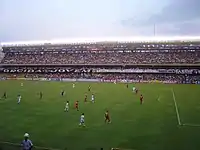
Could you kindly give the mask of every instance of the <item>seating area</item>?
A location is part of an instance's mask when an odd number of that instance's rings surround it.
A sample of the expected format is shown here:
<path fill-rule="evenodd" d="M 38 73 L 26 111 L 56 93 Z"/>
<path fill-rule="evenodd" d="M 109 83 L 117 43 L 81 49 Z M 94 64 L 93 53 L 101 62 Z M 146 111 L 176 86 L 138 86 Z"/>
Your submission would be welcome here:
<path fill-rule="evenodd" d="M 118 52 L 106 53 L 61 53 L 63 52 L 58 53 L 54 53 L 48 52 L 50 53 L 33 54 L 19 53 L 21 54 L 11 53 L 6 53 L 4 58 L 3 58 L 1 63 L 6 64 L 174 64 L 172 63 L 179 64 L 192 64 L 197 63 L 200 59 L 200 52 L 196 51 L 198 52 L 179 52 L 175 53 L 171 52 L 165 52 L 161 53 L 157 52 L 145 52 L 147 53 L 137 52 L 128 53 L 126 52 L 122 53 Z"/>
<path fill-rule="evenodd" d="M 3 47 L 3 51 L 5 55 L 1 62 L 3 64 L 175 64 L 192 64 L 200 62 L 200 44 L 182 43 L 153 43 L 149 44 L 135 43 L 103 43 L 99 44 L 79 44 L 57 45 L 47 45 L 23 46 Z"/>

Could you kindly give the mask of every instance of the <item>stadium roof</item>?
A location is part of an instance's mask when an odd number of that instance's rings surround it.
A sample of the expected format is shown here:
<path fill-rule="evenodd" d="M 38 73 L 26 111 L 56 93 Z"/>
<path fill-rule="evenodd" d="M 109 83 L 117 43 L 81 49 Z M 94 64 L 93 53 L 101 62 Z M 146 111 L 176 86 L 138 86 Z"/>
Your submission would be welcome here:
<path fill-rule="evenodd" d="M 140 43 L 157 42 L 200 42 L 200 36 L 181 36 L 165 37 L 163 36 L 159 37 L 156 36 L 152 37 L 118 37 L 100 38 L 86 38 L 68 39 L 58 39 L 54 40 L 34 41 L 24 41 L 12 42 L 8 42 L 0 43 L 1 46 L 25 46 L 44 45 L 48 45 L 65 44 L 81 44 L 94 43 L 107 42 L 111 42 L 130 43 L 135 43 L 142 42 Z"/>

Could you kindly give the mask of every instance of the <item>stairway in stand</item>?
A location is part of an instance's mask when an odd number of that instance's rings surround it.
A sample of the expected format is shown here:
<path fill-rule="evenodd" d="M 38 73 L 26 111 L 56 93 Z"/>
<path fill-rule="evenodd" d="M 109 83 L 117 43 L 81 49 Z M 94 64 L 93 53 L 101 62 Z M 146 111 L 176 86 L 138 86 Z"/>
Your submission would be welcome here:
<path fill-rule="evenodd" d="M 5 55 L 2 51 L 0 47 L 0 64 Z"/>

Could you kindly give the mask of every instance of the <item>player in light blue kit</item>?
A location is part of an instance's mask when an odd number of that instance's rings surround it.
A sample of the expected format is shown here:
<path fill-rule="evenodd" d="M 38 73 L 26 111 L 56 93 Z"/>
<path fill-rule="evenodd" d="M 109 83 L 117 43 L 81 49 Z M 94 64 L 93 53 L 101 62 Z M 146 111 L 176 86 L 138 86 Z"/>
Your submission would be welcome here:
<path fill-rule="evenodd" d="M 80 122 L 79 125 L 81 126 L 85 126 L 85 119 L 84 114 L 83 112 L 80 118 Z"/>

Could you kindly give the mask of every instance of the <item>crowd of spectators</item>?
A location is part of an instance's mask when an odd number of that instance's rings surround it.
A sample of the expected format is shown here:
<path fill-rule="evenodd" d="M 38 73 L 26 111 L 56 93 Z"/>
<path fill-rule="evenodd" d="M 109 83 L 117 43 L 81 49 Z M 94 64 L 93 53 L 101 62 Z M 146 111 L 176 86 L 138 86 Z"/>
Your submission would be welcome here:
<path fill-rule="evenodd" d="M 34 54 L 12 53 L 6 53 L 4 58 L 2 59 L 1 63 L 6 64 L 175 64 L 173 63 L 181 64 L 188 63 L 193 64 L 199 62 L 200 62 L 200 51 L 195 51 L 193 52 L 190 51 L 186 52 L 122 52 L 116 52 L 108 53 L 110 52 L 102 53 L 67 53 L 61 52 L 56 53 L 48 52 L 38 54 Z"/>
<path fill-rule="evenodd" d="M 27 50 L 26 48 L 21 51 L 20 48 L 16 49 L 8 48 L 1 62 L 3 64 L 35 64 L 36 67 L 39 64 L 50 64 L 49 66 L 56 64 L 64 65 L 71 64 L 81 64 L 84 66 L 84 64 L 90 65 L 91 64 L 123 64 L 120 66 L 125 66 L 125 64 L 191 64 L 200 63 L 200 52 L 199 48 L 194 50 L 191 49 L 185 50 L 183 46 L 182 47 L 183 49 L 168 49 L 166 50 L 161 44 L 156 51 L 155 46 L 140 46 L 140 50 L 138 50 L 137 47 L 118 46 L 114 44 L 115 47 L 107 45 L 107 48 L 100 44 L 100 47 L 84 46 L 77 46 L 67 47 L 70 49 L 51 49 L 49 52 L 48 49 L 42 48 L 40 50 L 34 49 Z M 71 78 L 78 79 L 82 78 L 87 79 L 115 80 L 127 80 L 150 81 L 155 80 L 164 81 L 168 81 L 180 83 L 187 82 L 200 81 L 200 69 L 193 70 L 189 69 L 179 70 L 175 68 L 166 70 L 162 69 L 143 69 L 139 68 L 131 69 L 127 69 L 123 67 L 117 68 L 108 68 L 108 70 L 104 68 L 91 68 L 87 69 L 85 67 L 78 71 L 72 67 L 71 67 L 63 72 L 55 71 L 46 72 L 46 70 L 38 74 L 37 70 L 32 72 L 33 68 L 25 68 L 31 70 L 21 71 L 23 74 L 20 73 L 20 71 L 14 72 L 15 76 L 20 76 L 33 78 L 37 78 L 42 77 L 51 79 L 52 78 L 56 78 L 60 79 L 65 78 Z M 7 74 L 5 76 L 12 76 L 14 75 Z M 49 69 L 45 67 L 40 69 Z M 153 48 L 150 51 L 149 48 Z M 9 69 L 8 72 L 3 73 L 9 73 Z"/>

